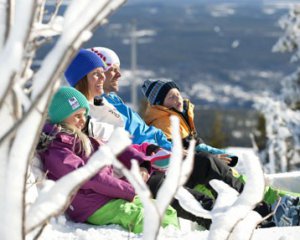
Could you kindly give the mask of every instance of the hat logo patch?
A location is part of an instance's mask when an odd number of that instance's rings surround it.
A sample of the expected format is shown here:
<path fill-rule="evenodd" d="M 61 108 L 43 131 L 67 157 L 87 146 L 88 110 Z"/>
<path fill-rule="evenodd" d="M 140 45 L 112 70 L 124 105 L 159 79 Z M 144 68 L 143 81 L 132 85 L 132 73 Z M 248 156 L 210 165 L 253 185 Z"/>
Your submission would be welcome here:
<path fill-rule="evenodd" d="M 75 97 L 71 97 L 73 98 L 68 99 L 68 101 L 73 110 L 78 108 L 79 106 L 80 108 L 80 105 L 78 101 Z"/>

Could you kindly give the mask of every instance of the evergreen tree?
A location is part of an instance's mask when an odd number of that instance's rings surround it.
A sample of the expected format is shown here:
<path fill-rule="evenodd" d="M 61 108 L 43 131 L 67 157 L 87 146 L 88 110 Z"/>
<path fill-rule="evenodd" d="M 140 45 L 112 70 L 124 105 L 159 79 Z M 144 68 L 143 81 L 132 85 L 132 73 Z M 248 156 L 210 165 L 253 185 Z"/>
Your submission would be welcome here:
<path fill-rule="evenodd" d="M 218 148 L 222 148 L 225 147 L 226 139 L 226 137 L 222 129 L 222 114 L 219 112 L 215 112 L 214 117 L 214 121 L 212 127 L 212 133 L 209 143 L 210 141 L 210 145 Z"/>
<path fill-rule="evenodd" d="M 257 123 L 256 130 L 254 134 L 255 139 L 256 143 L 257 146 L 259 150 L 262 150 L 266 148 L 266 120 L 263 114 L 259 114 L 258 118 L 257 119 Z"/>
<path fill-rule="evenodd" d="M 266 119 L 267 146 L 264 152 L 269 160 L 269 168 L 270 172 L 282 171 L 283 172 L 293 169 L 293 166 L 299 163 L 300 155 L 300 113 L 299 109 L 300 101 L 300 67 L 295 72 L 283 79 L 282 84 L 282 90 L 279 96 L 260 99 L 258 102 L 257 107 L 264 115 Z M 295 5 L 293 9 L 290 10 L 288 14 L 282 17 L 279 22 L 280 27 L 285 30 L 284 34 L 278 41 L 273 48 L 273 51 L 280 52 L 293 52 L 291 60 L 293 62 L 297 62 L 300 58 L 300 5 Z"/>

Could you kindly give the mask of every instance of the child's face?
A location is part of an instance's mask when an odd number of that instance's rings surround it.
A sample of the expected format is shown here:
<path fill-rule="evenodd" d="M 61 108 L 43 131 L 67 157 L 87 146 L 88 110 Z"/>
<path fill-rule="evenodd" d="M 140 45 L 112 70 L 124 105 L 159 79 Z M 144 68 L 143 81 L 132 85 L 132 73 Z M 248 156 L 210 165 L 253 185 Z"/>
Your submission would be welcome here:
<path fill-rule="evenodd" d="M 86 121 L 86 109 L 84 108 L 80 108 L 82 109 L 79 109 L 63 121 L 64 122 L 81 130 L 84 128 Z"/>
<path fill-rule="evenodd" d="M 87 74 L 88 86 L 89 92 L 92 98 L 92 99 L 97 96 L 99 96 L 103 94 L 103 86 L 105 78 L 104 71 L 104 69 L 102 68 L 96 68 Z"/>
<path fill-rule="evenodd" d="M 105 73 L 106 81 L 105 79 L 104 86 L 104 90 L 106 93 L 113 92 L 118 92 L 119 90 L 119 79 L 121 76 L 120 67 L 121 66 L 117 64 L 113 64 Z"/>
<path fill-rule="evenodd" d="M 167 94 L 164 100 L 163 105 L 164 106 L 168 108 L 173 108 L 180 112 L 184 111 L 183 110 L 183 99 L 178 89 L 176 88 L 172 88 Z"/>

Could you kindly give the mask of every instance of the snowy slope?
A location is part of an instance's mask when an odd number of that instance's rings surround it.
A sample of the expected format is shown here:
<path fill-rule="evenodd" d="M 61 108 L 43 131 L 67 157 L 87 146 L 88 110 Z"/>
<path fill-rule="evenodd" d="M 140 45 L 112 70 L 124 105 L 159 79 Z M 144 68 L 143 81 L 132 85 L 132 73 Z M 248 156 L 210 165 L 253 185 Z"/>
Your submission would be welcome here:
<path fill-rule="evenodd" d="M 99 239 L 112 240 L 142 239 L 142 234 L 137 235 L 132 233 L 129 233 L 118 226 L 113 225 L 100 227 L 86 224 L 79 224 L 66 220 L 65 216 L 61 216 L 52 220 L 46 227 L 40 239 L 45 240 L 55 240 L 59 239 L 70 240 L 82 240 Z M 161 230 L 160 235 L 158 239 L 173 239 L 192 240 L 196 239 L 203 240 L 208 238 L 208 231 L 201 231 L 197 225 L 185 220 L 181 220 L 182 230 L 177 230 L 172 227 L 170 227 Z M 272 240 L 288 240 L 299 239 L 300 231 L 300 227 L 287 227 L 285 228 L 273 228 L 256 230 L 252 238 L 253 240 L 257 240 L 267 238 L 272 238 Z M 289 186 L 289 182 L 294 184 L 290 185 L 295 189 L 298 185 L 295 183 L 300 180 L 300 172 L 297 173 L 288 173 L 268 176 L 269 181 L 278 185 L 281 183 L 285 186 Z M 243 160 L 251 160 L 255 155 L 252 149 L 244 148 L 230 148 L 229 150 L 237 154 L 241 160 L 238 165 L 238 169 L 243 172 Z M 28 236 L 27 239 L 30 239 L 34 236 Z"/>
<path fill-rule="evenodd" d="M 96 239 L 115 240 L 142 239 L 142 235 L 133 234 L 123 230 L 121 227 L 112 225 L 110 226 L 105 226 L 101 227 L 84 224 L 76 224 L 66 220 L 64 216 L 62 216 L 55 220 L 53 219 L 49 225 L 45 229 L 40 239 L 45 240 L 55 240 L 59 239 L 70 240 L 85 240 Z M 276 228 L 262 229 L 256 230 L 252 239 L 255 240 L 260 240 L 266 238 L 272 238 L 272 240 L 294 240 L 298 239 L 300 232 L 300 227 L 287 227 L 283 228 Z M 196 239 L 201 240 L 206 240 L 208 235 L 208 231 L 204 231 L 192 230 L 187 227 L 181 231 L 175 230 L 171 228 L 162 229 L 159 239 L 173 239 L 192 240 Z"/>
<path fill-rule="evenodd" d="M 46 227 L 40 239 L 45 240 L 55 240 L 59 239 L 70 240 L 87 240 L 96 239 L 115 240 L 142 239 L 142 236 L 129 233 L 123 230 L 117 226 L 106 226 L 102 227 L 94 226 L 83 224 L 76 224 L 66 221 L 64 217 L 60 217 L 57 221 L 52 221 L 51 224 Z M 276 228 L 262 229 L 256 230 L 253 236 L 252 240 L 259 240 L 268 238 L 272 238 L 272 240 L 294 240 L 299 239 L 300 231 L 300 227 L 286 227 L 282 228 Z M 158 239 L 167 239 L 196 240 L 206 240 L 208 235 L 208 231 L 199 231 L 195 230 L 189 231 L 184 230 L 178 231 L 171 228 L 167 228 L 162 230 L 160 235 Z"/>

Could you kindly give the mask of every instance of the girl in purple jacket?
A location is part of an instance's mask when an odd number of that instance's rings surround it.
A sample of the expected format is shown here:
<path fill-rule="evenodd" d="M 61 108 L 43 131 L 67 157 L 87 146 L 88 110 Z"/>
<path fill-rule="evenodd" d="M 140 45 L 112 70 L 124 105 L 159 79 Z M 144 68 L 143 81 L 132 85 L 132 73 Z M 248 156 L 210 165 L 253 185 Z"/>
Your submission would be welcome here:
<path fill-rule="evenodd" d="M 86 164 L 91 154 L 99 148 L 100 144 L 96 139 L 87 136 L 81 131 L 84 127 L 86 122 L 86 118 L 89 112 L 89 105 L 85 97 L 80 92 L 73 88 L 67 87 L 62 87 L 57 91 L 53 97 L 48 110 L 49 118 L 50 122 L 45 124 L 37 149 L 45 171 L 49 179 L 56 180 Z M 112 166 L 106 166 L 88 181 L 84 183 L 74 197 L 66 212 L 73 221 L 80 222 L 85 222 L 98 225 L 113 224 L 118 224 L 135 233 L 142 233 L 143 225 L 143 207 L 132 185 L 124 178 L 115 177 Z M 130 168 L 130 159 L 137 159 L 141 164 L 143 171 L 150 171 L 150 164 L 143 160 L 142 155 L 133 148 L 127 148 L 118 158 L 126 167 Z M 178 223 L 176 210 L 171 207 L 168 207 L 161 226 L 173 225 L 178 227 Z"/>

